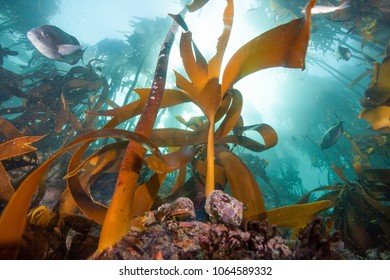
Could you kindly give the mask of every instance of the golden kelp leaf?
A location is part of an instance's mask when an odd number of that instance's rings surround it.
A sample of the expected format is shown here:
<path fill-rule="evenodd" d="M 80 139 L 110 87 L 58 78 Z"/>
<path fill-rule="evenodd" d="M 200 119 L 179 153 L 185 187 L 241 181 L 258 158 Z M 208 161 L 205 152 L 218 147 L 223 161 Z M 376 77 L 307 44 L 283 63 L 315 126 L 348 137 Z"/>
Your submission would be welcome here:
<path fill-rule="evenodd" d="M 179 116 L 174 117 L 181 123 L 187 127 L 193 130 L 196 130 L 204 124 L 207 120 L 205 116 L 197 116 L 191 117 L 187 122 L 183 117 Z"/>
<path fill-rule="evenodd" d="M 180 41 L 180 52 L 182 59 L 184 67 L 188 76 L 195 87 L 200 89 L 203 88 L 208 80 L 208 76 L 206 71 L 204 71 L 203 67 L 196 62 L 193 51 L 192 46 L 192 36 L 191 32 L 186 32 L 182 34 Z"/>
<path fill-rule="evenodd" d="M 389 130 L 390 128 L 390 107 L 386 106 L 377 106 L 379 107 L 371 108 L 363 108 L 363 109 L 359 115 L 359 118 L 363 118 L 367 120 L 371 125 L 374 130 L 385 129 Z"/>
<path fill-rule="evenodd" d="M 198 48 L 194 41 L 193 43 L 193 46 L 195 54 L 196 61 L 199 66 L 208 74 L 208 64 L 205 58 Z"/>
<path fill-rule="evenodd" d="M 390 218 L 390 207 L 385 205 L 385 204 L 371 197 L 366 191 L 359 187 L 355 187 L 354 190 L 362 196 L 366 201 L 369 205 L 370 205 L 380 213 L 388 218 Z"/>
<path fill-rule="evenodd" d="M 390 169 L 364 169 L 361 174 L 361 178 L 373 182 L 379 182 L 384 183 L 390 185 Z"/>
<path fill-rule="evenodd" d="M 28 176 L 21 184 L 6 206 L 0 218 L 0 246 L 8 244 L 19 244 L 25 227 L 27 212 L 38 185 L 40 183 L 46 172 L 55 159 L 65 152 L 73 148 L 81 143 L 89 142 L 96 139 L 101 138 L 115 137 L 120 138 L 126 138 L 129 132 L 125 130 L 113 129 L 103 129 L 85 134 L 77 138 L 70 143 L 43 163 Z M 32 138 L 36 141 L 44 136 L 35 137 L 31 136 L 26 138 L 31 139 Z"/>
<path fill-rule="evenodd" d="M 56 116 L 55 122 L 54 129 L 56 133 L 60 133 L 61 132 L 64 125 L 68 122 L 70 114 L 69 107 L 67 102 L 65 98 L 63 93 L 62 92 L 60 99 L 59 110 L 57 115 Z"/>
<path fill-rule="evenodd" d="M 88 115 L 105 116 L 113 116 L 121 114 L 128 111 L 132 112 L 135 111 L 140 111 L 140 109 L 139 108 L 144 106 L 146 102 L 150 88 L 149 91 L 143 90 L 140 92 L 143 94 L 138 94 L 139 98 L 133 102 L 126 105 L 101 112 L 95 112 L 85 111 L 84 113 Z M 137 114 L 136 112 L 135 115 Z"/>
<path fill-rule="evenodd" d="M 166 176 L 166 174 L 162 174 L 154 173 L 147 182 L 139 186 L 138 187 L 135 193 L 134 202 L 133 200 L 131 212 L 134 217 L 143 215 L 145 212 L 150 210 L 157 195 L 158 191 Z"/>
<path fill-rule="evenodd" d="M 379 105 L 387 101 L 390 97 L 390 56 L 388 59 L 384 60 L 383 64 L 374 63 L 374 71 L 369 87 L 365 92 L 365 96 L 369 99 L 368 102 L 373 105 Z"/>
<path fill-rule="evenodd" d="M 277 227 L 288 228 L 300 228 L 304 227 L 309 223 L 310 223 L 314 216 L 320 212 L 330 207 L 331 207 L 331 202 L 326 200 L 305 204 L 301 204 L 288 206 L 272 209 L 267 211 L 267 217 L 271 225 L 276 225 Z"/>
<path fill-rule="evenodd" d="M 352 247 L 356 248 L 362 253 L 369 249 L 373 247 L 370 236 L 363 224 L 361 220 L 362 217 L 357 216 L 355 212 L 354 207 L 351 203 L 347 202 L 344 206 L 344 212 L 346 225 L 343 226 L 346 227 L 342 230 L 349 236 L 344 240 L 348 243 L 353 243 Z"/>
<path fill-rule="evenodd" d="M 168 195 L 172 195 L 181 190 L 185 183 L 187 172 L 187 167 L 188 166 L 184 165 L 178 170 L 176 177 L 175 183 L 174 184 L 170 190 Z"/>
<path fill-rule="evenodd" d="M 82 131 L 83 129 L 83 127 L 80 122 L 78 118 L 76 118 L 70 111 L 69 114 L 69 121 L 72 127 L 75 131 Z"/>
<path fill-rule="evenodd" d="M 303 196 L 299 199 L 298 204 L 303 204 L 308 203 L 310 195 L 314 192 L 321 191 L 326 191 L 326 190 L 342 192 L 344 188 L 340 186 L 335 185 L 331 185 L 329 186 L 325 186 L 316 188 L 310 191 Z"/>
<path fill-rule="evenodd" d="M 106 206 L 93 200 L 90 194 L 88 182 L 91 175 L 95 166 L 89 165 L 85 167 L 85 172 L 80 176 L 74 176 L 67 179 L 67 186 L 74 201 L 80 210 L 87 216 L 98 224 L 102 224 L 104 220 L 107 210 Z M 77 164 L 80 160 L 80 154 L 83 154 L 85 149 L 88 146 L 84 145 L 73 155 L 68 167 L 68 171 L 71 171 Z"/>
<path fill-rule="evenodd" d="M 190 146 L 202 144 L 206 143 L 207 141 L 208 125 L 205 126 L 195 131 L 171 128 L 155 129 L 152 131 L 151 141 L 160 147 L 169 147 L 186 146 Z"/>
<path fill-rule="evenodd" d="M 66 188 L 61 195 L 59 199 L 59 204 L 58 202 L 59 207 L 58 208 L 58 212 L 64 214 L 73 214 L 77 208 L 77 204 L 75 203 L 73 198 L 68 188 Z"/>
<path fill-rule="evenodd" d="M 244 221 L 253 216 L 258 215 L 266 211 L 262 194 L 258 185 L 253 175 L 247 167 L 241 160 L 240 158 L 231 152 L 224 149 L 217 149 L 215 154 L 217 163 L 224 169 L 226 177 L 227 177 L 233 196 L 244 204 L 245 209 L 244 212 Z"/>
<path fill-rule="evenodd" d="M 296 19 L 286 24 L 280 25 L 258 36 L 240 48 L 232 57 L 227 64 L 223 74 L 221 91 L 223 95 L 235 82 L 250 74 L 263 69 L 280 66 L 292 68 L 305 68 L 305 58 L 310 35 L 311 15 L 311 9 L 315 4 L 315 0 L 311 0 L 306 7 L 305 18 Z"/>
<path fill-rule="evenodd" d="M 197 88 L 182 75 L 179 73 L 175 71 L 174 71 L 176 83 L 176 86 L 186 92 L 190 94 L 192 94 L 196 95 L 199 93 L 200 89 Z"/>
<path fill-rule="evenodd" d="M 216 123 L 226 115 L 226 113 L 230 107 L 231 106 L 232 96 L 231 94 L 228 94 L 223 97 L 219 107 L 215 115 L 215 123 Z"/>
<path fill-rule="evenodd" d="M 345 165 L 341 167 L 341 168 L 337 166 L 336 166 L 332 161 L 331 166 L 333 170 L 339 178 L 343 181 L 348 184 L 350 183 L 348 179 L 345 177 L 344 173 Z"/>
<path fill-rule="evenodd" d="M 208 71 L 209 78 L 219 78 L 220 76 L 222 60 L 229 40 L 233 23 L 234 11 L 234 5 L 232 0 L 227 0 L 227 5 L 224 11 L 223 17 L 223 21 L 224 25 L 222 35 L 219 37 L 217 45 L 217 51 L 214 57 L 211 58 L 209 62 Z M 224 91 L 223 93 L 222 95 L 224 95 Z"/>
<path fill-rule="evenodd" d="M 78 207 L 90 218 L 99 224 L 103 223 L 107 210 L 105 206 L 93 200 L 90 194 L 88 184 L 95 171 L 92 170 L 85 180 L 83 185 L 78 176 L 67 177 L 67 185 Z M 135 141 L 147 149 L 163 162 L 163 158 L 157 146 L 156 146 L 145 137 L 134 132 L 123 130 L 111 130 L 123 135 L 120 138 L 124 137 L 133 141 Z M 103 147 L 104 152 L 97 156 L 103 155 L 103 164 L 102 169 L 107 167 L 107 164 L 113 164 L 116 160 L 112 156 L 113 153 L 116 154 L 118 150 L 124 148 L 121 143 L 107 147 Z M 69 163 L 68 169 L 68 173 L 73 174 L 73 170 L 80 167 L 78 167 L 84 153 L 90 142 L 87 142 L 74 153 Z M 105 159 L 104 159 L 107 154 L 112 154 Z M 94 157 L 91 157 L 88 162 Z M 98 130 L 94 133 L 100 132 Z M 112 137 L 116 137 L 113 134 Z M 96 167 L 92 168 L 96 170 Z"/>
<path fill-rule="evenodd" d="M 188 96 L 190 100 L 198 106 L 203 112 L 213 127 L 214 125 L 214 118 L 217 111 L 221 103 L 220 85 L 217 78 L 212 79 L 207 81 L 207 82 L 200 92 L 193 92 Z"/>
<path fill-rule="evenodd" d="M 0 161 L 0 200 L 7 201 L 11 198 L 15 191 L 14 190 L 7 172 L 6 171 L 2 163 Z"/>
<path fill-rule="evenodd" d="M 226 177 L 224 169 L 220 166 L 219 165 L 215 165 L 215 182 L 220 185 L 220 186 L 225 187 L 228 181 Z M 206 162 L 201 160 L 195 159 L 192 161 L 192 165 L 194 169 L 205 177 L 206 175 Z"/>
<path fill-rule="evenodd" d="M 124 122 L 130 118 L 135 116 L 141 114 L 142 111 L 146 103 L 150 91 L 147 87 L 142 89 L 135 89 L 134 91 L 140 96 L 140 100 L 138 100 L 122 107 L 111 110 L 114 111 L 115 109 L 115 114 L 113 118 L 103 127 L 106 128 L 111 128 L 116 126 Z M 165 89 L 164 92 L 163 97 L 160 108 L 164 108 L 185 103 L 190 101 L 188 94 L 180 90 L 170 89 Z"/>
<path fill-rule="evenodd" d="M 224 120 L 222 122 L 215 133 L 215 139 L 219 139 L 227 135 L 235 126 L 240 118 L 243 104 L 243 101 L 241 93 L 237 90 L 233 89 L 229 95 L 233 96 L 232 97 L 232 102 L 227 112 L 226 112 Z"/>
<path fill-rule="evenodd" d="M 250 150 L 257 152 L 261 152 L 270 148 L 276 145 L 278 141 L 278 137 L 274 129 L 270 126 L 266 124 L 257 124 L 259 125 L 254 125 L 242 127 L 235 126 L 234 131 L 234 135 L 228 135 L 217 141 L 220 144 L 229 143 L 242 146 Z M 258 142 L 248 137 L 244 136 L 240 136 L 244 132 L 249 130 L 253 130 L 259 133 L 262 137 L 264 141 L 264 144 Z"/>
<path fill-rule="evenodd" d="M 209 0 L 194 0 L 190 5 L 186 5 L 187 8 L 189 12 L 193 12 L 198 10 L 204 6 Z"/>
<path fill-rule="evenodd" d="M 74 176 L 81 171 L 82 171 L 84 166 L 88 163 L 95 165 L 95 166 L 99 164 L 99 161 L 105 161 L 104 158 L 106 157 L 105 153 L 117 152 L 121 150 L 125 149 L 128 144 L 128 141 L 118 141 L 120 142 L 111 143 L 104 146 L 96 152 L 89 156 L 76 168 L 70 173 L 69 173 L 63 178 L 66 179 L 73 176 Z M 110 159 L 113 156 L 109 156 Z"/>
<path fill-rule="evenodd" d="M 183 166 L 184 166 L 193 159 L 198 151 L 198 148 L 192 147 L 181 147 L 178 151 L 163 155 L 162 158 L 158 158 L 157 156 L 153 155 L 146 157 L 146 161 L 150 169 L 157 173 L 169 173 L 181 168 Z"/>
<path fill-rule="evenodd" d="M 0 144 L 0 160 L 8 159 L 14 157 L 22 155 L 29 152 L 37 150 L 38 149 L 30 145 L 32 143 L 38 141 L 44 137 L 46 136 L 44 135 L 42 136 L 24 136 L 9 140 L 9 141 Z"/>
<path fill-rule="evenodd" d="M 22 136 L 23 136 L 15 126 L 10 122 L 7 119 L 0 117 L 0 132 L 5 135 L 5 138 L 8 139 L 16 138 Z"/>

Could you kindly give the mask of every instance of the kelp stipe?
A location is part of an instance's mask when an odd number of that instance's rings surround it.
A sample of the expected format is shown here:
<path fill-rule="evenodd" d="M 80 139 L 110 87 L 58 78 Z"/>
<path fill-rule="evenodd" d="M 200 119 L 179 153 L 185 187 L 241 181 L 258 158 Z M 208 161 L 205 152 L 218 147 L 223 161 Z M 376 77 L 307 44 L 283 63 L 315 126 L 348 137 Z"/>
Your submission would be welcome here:
<path fill-rule="evenodd" d="M 103 225 L 99 242 L 98 252 L 114 244 L 125 236 L 131 224 L 131 220 L 135 217 L 131 207 L 136 191 L 139 174 L 146 151 L 144 147 L 133 141 L 129 141 L 121 166 L 112 200 L 106 216 Z M 174 40 L 178 25 L 174 22 L 169 30 L 161 48 L 156 68 L 153 82 L 148 99 L 142 112 L 138 123 L 134 131 L 146 137 L 150 137 L 162 100 L 165 87 L 165 82 L 170 51 Z M 115 227 L 115 231 L 111 230 Z"/>

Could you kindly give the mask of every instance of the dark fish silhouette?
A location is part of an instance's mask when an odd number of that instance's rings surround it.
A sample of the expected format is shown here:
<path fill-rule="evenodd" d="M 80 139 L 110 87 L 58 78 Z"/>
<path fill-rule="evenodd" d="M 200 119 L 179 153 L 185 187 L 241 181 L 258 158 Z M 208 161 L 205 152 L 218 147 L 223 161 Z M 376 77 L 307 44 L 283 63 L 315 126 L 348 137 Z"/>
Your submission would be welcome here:
<path fill-rule="evenodd" d="M 338 120 L 338 122 L 328 129 L 324 135 L 321 141 L 320 148 L 323 150 L 327 149 L 336 143 L 341 136 L 343 132 L 343 125 L 341 120 Z"/>
<path fill-rule="evenodd" d="M 83 56 L 84 51 L 81 47 L 79 42 L 74 36 L 70 35 L 59 28 L 55 26 L 51 25 L 42 25 L 27 32 L 27 37 L 38 51 L 42 54 L 47 57 L 58 61 L 65 62 L 72 65 L 77 63 Z"/>
<path fill-rule="evenodd" d="M 349 61 L 351 59 L 352 55 L 351 51 L 347 48 L 339 46 L 338 46 L 336 51 L 336 55 L 338 62 L 341 59 L 347 61 Z"/>
<path fill-rule="evenodd" d="M 10 56 L 14 56 L 18 55 L 18 52 L 17 51 L 13 51 L 7 48 L 3 48 L 1 44 L 0 45 L 0 66 L 3 65 L 4 59 L 4 57 Z"/>

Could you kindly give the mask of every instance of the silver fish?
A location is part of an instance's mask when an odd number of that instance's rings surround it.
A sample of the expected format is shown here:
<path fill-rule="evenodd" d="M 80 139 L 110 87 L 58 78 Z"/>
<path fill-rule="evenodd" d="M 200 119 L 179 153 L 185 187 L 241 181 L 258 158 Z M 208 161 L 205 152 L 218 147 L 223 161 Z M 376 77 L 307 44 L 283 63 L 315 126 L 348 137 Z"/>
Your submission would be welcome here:
<path fill-rule="evenodd" d="M 59 61 L 68 63 L 72 65 L 77 63 L 83 56 L 84 51 L 81 47 L 79 41 L 73 36 L 65 32 L 59 28 L 55 26 L 51 25 L 44 25 L 34 28 L 27 32 L 27 37 L 38 51 L 42 54 L 48 58 Z"/>
<path fill-rule="evenodd" d="M 341 120 L 338 120 L 338 122 L 328 129 L 325 133 L 321 141 L 320 148 L 323 150 L 327 149 L 334 145 L 336 143 L 343 133 L 343 125 Z"/>
<path fill-rule="evenodd" d="M 311 11 L 312 14 L 322 14 L 333 13 L 333 12 L 347 8 L 350 6 L 348 2 L 343 2 L 341 5 L 337 6 L 325 6 L 317 5 L 312 8 Z M 305 9 L 304 9 L 300 12 L 305 13 Z"/>

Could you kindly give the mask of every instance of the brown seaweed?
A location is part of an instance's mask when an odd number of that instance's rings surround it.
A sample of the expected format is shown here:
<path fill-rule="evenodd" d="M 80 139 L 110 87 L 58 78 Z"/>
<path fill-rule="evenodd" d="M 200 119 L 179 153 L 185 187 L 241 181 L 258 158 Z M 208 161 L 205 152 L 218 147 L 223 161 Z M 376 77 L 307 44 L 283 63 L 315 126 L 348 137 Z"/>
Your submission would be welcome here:
<path fill-rule="evenodd" d="M 32 115 L 40 121 L 26 128 L 26 133 L 53 132 L 64 137 L 63 148 L 43 163 L 23 181 L 8 203 L 0 219 L 0 247 L 6 249 L 19 247 L 26 227 L 26 218 L 34 194 L 50 165 L 62 154 L 80 146 L 72 155 L 68 166 L 67 189 L 63 192 L 56 210 L 60 214 L 74 215 L 80 209 L 88 219 L 103 225 L 100 235 L 98 252 L 114 244 L 126 234 L 129 227 L 143 229 L 143 221 L 138 218 L 159 200 L 157 193 L 167 174 L 179 170 L 174 186 L 169 195 L 178 195 L 186 182 L 186 167 L 191 166 L 195 176 L 205 183 L 202 191 L 207 195 L 217 187 L 224 189 L 229 181 L 234 195 L 246 205 L 245 221 L 268 217 L 277 225 L 299 228 L 315 214 L 329 206 L 328 201 L 294 207 L 294 213 L 288 207 L 266 211 L 262 194 L 252 174 L 242 161 L 229 149 L 229 145 L 239 145 L 256 152 L 261 152 L 276 145 L 278 138 L 273 128 L 266 124 L 244 125 L 241 115 L 243 95 L 232 87 L 236 81 L 258 70 L 278 66 L 303 68 L 309 36 L 310 24 L 310 10 L 316 1 L 311 0 L 307 6 L 305 18 L 296 20 L 271 30 L 259 36 L 237 51 L 224 70 L 220 80 L 221 65 L 233 22 L 233 0 L 228 0 L 224 13 L 224 29 L 218 41 L 216 54 L 207 62 L 193 41 L 189 30 L 181 35 L 180 50 L 183 64 L 189 79 L 175 71 L 176 83 L 180 90 L 165 89 L 165 78 L 169 52 L 177 26 L 173 24 L 161 49 L 153 83 L 150 89 L 137 89 L 140 99 L 127 105 L 102 112 L 103 105 L 110 104 L 108 84 L 104 77 L 97 75 L 90 64 L 85 67 L 74 67 L 66 75 L 43 81 L 32 75 L 16 81 L 28 81 L 28 94 L 24 97 L 30 105 L 22 108 L 26 110 L 16 121 L 15 125 L 19 130 Z M 171 128 L 153 129 L 159 109 L 187 102 L 195 103 L 203 112 L 205 117 L 194 130 L 175 129 Z M 92 184 L 108 170 L 119 174 L 111 203 L 107 206 L 94 200 L 89 192 Z M 53 214 L 45 208 L 38 208 L 29 213 L 28 227 L 32 224 L 38 225 L 51 224 Z M 87 156 L 87 150 L 96 139 L 115 138 L 121 141 L 107 144 Z M 137 115 L 141 115 L 134 132 L 114 128 Z M 276 52 L 267 41 L 285 39 L 285 46 Z M 97 116 L 114 116 L 101 129 L 97 129 Z M 247 130 L 255 130 L 264 139 L 262 143 L 244 135 Z M 82 113 L 73 107 L 85 101 L 88 108 L 84 119 L 79 120 Z M 159 152 L 159 147 L 179 147 L 178 151 L 163 155 Z M 140 177 L 143 165 L 154 172 L 148 179 Z M 256 50 L 256 44 L 264 44 L 264 49 Z M 48 114 L 45 118 L 38 116 L 37 112 Z M 245 49 L 250 49 L 249 53 L 242 58 Z M 290 47 L 290 52 L 286 54 L 286 47 Z M 99 98 L 93 95 L 100 91 Z M 153 154 L 146 156 L 146 150 Z M 15 89 L 15 96 L 20 93 Z"/>

